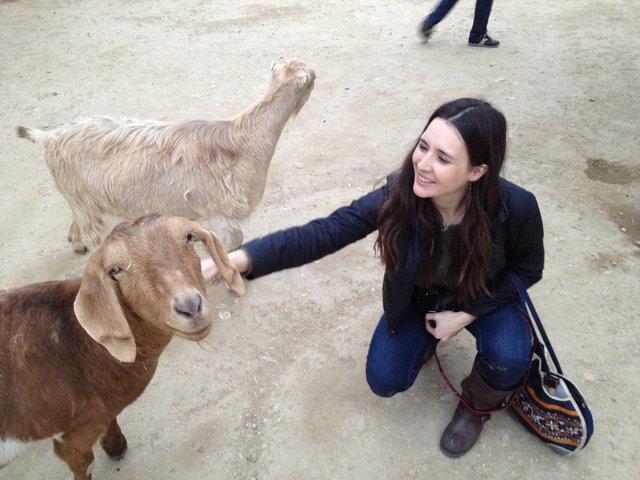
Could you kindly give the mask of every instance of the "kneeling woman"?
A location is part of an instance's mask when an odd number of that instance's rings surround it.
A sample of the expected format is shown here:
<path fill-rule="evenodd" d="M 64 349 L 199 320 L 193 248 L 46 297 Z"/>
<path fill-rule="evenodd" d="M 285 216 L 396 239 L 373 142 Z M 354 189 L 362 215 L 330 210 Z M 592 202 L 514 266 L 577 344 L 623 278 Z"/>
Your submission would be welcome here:
<path fill-rule="evenodd" d="M 521 382 L 531 359 L 531 336 L 519 304 L 517 292 L 508 277 L 512 271 L 529 287 L 541 278 L 544 261 L 542 220 L 535 197 L 528 191 L 500 177 L 506 153 L 507 126 L 504 116 L 488 103 L 478 99 L 462 98 L 444 104 L 432 114 L 415 145 L 398 170 L 389 176 L 385 185 L 322 218 L 250 241 L 230 254 L 230 258 L 248 279 L 308 263 L 340 249 L 378 230 L 376 248 L 385 266 L 383 289 L 384 312 L 371 340 L 366 367 L 366 378 L 374 394 L 387 397 L 411 388 L 421 368 L 438 341 L 448 341 L 465 328 L 476 338 L 477 353 L 469 374 L 462 382 L 462 399 L 441 438 L 440 447 L 447 456 L 456 457 L 463 455 L 476 443 L 490 410 L 500 404 Z M 218 275 L 217 267 L 210 261 L 202 261 L 205 279 L 214 280 Z"/>

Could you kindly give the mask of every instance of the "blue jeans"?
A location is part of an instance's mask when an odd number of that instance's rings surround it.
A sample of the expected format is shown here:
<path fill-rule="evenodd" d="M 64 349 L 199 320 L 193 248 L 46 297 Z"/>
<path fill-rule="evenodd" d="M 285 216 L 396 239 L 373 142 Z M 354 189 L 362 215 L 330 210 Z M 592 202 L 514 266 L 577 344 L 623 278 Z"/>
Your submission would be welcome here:
<path fill-rule="evenodd" d="M 367 358 L 366 369 L 367 382 L 374 393 L 385 398 L 406 390 L 412 386 L 423 364 L 426 351 L 437 340 L 426 331 L 424 316 L 411 306 L 406 315 L 395 328 L 395 334 L 389 334 L 386 313 L 382 316 L 372 338 Z M 532 353 L 532 339 L 528 324 L 520 311 L 512 307 L 504 307 L 486 316 L 477 319 L 466 328 L 476 339 L 477 354 L 474 361 L 474 366 L 489 386 L 497 390 L 509 390 L 520 382 L 529 367 Z"/>
<path fill-rule="evenodd" d="M 487 33 L 487 26 L 492 7 L 493 0 L 476 0 L 474 20 L 469 36 L 469 41 L 479 41 L 481 37 Z M 431 14 L 427 16 L 424 22 L 432 27 L 441 22 L 454 6 L 458 0 L 441 0 Z"/>

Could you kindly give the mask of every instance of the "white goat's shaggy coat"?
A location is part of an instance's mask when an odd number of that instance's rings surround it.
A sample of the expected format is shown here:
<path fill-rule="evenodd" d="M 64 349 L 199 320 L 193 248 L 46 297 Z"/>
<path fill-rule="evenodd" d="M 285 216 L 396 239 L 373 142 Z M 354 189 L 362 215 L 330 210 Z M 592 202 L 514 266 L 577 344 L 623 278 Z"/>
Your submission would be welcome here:
<path fill-rule="evenodd" d="M 297 114 L 307 101 L 314 86 L 315 74 L 304 62 L 293 60 L 273 64 L 270 85 L 260 99 L 231 120 L 212 121 L 198 120 L 168 122 L 101 117 L 81 119 L 51 131 L 17 127 L 17 135 L 42 145 L 44 158 L 59 189 L 71 207 L 73 217 L 68 238 L 74 251 L 82 254 L 99 243 L 104 226 L 104 216 L 132 218 L 151 212 L 195 219 L 222 219 L 220 232 L 228 249 L 237 247 L 243 239 L 238 223 L 252 212 L 263 196 L 269 166 L 282 130 L 290 117 Z"/>

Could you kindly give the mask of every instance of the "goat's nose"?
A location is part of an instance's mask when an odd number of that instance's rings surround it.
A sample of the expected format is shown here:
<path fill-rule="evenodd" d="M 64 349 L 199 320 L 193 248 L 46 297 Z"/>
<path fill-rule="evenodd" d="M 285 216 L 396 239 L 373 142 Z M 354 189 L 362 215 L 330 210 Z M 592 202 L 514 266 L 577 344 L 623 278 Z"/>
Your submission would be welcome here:
<path fill-rule="evenodd" d="M 194 318 L 198 316 L 202 313 L 203 299 L 199 293 L 194 293 L 190 294 L 177 295 L 174 299 L 174 310 L 180 315 L 189 318 Z"/>

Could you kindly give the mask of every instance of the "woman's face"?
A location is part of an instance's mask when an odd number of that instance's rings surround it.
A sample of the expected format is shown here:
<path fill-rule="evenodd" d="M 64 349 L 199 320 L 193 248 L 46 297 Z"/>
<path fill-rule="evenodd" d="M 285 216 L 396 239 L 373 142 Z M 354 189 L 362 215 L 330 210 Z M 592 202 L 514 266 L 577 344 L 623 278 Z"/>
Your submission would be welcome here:
<path fill-rule="evenodd" d="M 435 118 L 429 125 L 423 134 L 412 156 L 415 175 L 413 189 L 415 194 L 421 198 L 432 198 L 437 207 L 452 208 L 457 208 L 465 197 L 470 182 L 476 181 L 484 174 L 487 168 L 485 164 L 478 166 L 471 166 L 466 145 L 455 126 L 443 118 Z"/>

